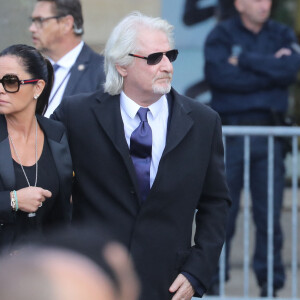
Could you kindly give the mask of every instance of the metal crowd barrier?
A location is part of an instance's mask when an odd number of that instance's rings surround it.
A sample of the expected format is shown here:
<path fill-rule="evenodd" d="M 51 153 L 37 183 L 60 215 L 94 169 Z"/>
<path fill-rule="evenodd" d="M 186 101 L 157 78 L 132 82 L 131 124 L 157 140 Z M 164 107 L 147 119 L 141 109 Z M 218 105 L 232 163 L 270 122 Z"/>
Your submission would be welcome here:
<path fill-rule="evenodd" d="M 291 138 L 292 144 L 292 151 L 291 155 L 292 167 L 292 208 L 291 231 L 292 236 L 291 271 L 291 283 L 292 289 L 290 298 L 275 298 L 283 300 L 299 299 L 298 288 L 298 284 L 300 285 L 298 273 L 298 266 L 299 260 L 297 252 L 299 247 L 298 242 L 298 205 L 297 201 L 298 183 L 298 138 L 300 135 L 300 128 L 294 127 L 269 127 L 265 126 L 261 127 L 255 126 L 223 126 L 223 134 L 224 148 L 226 152 L 226 138 L 230 136 L 240 136 L 244 137 L 244 203 L 244 226 L 243 231 L 244 235 L 243 242 L 244 251 L 243 266 L 243 295 L 236 297 L 226 295 L 225 278 L 225 246 L 223 249 L 220 259 L 220 296 L 205 296 L 208 300 L 233 299 L 237 300 L 254 299 L 272 299 L 273 290 L 273 242 L 272 244 L 273 236 L 273 189 L 274 181 L 272 180 L 274 172 L 274 137 L 282 137 Z M 257 298 L 250 297 L 249 288 L 249 273 L 250 269 L 249 248 L 249 231 L 251 219 L 250 218 L 250 178 L 249 174 L 250 168 L 250 136 L 266 136 L 268 140 L 268 239 L 267 243 L 268 247 L 268 298 Z M 231 280 L 235 280 L 233 277 Z"/>

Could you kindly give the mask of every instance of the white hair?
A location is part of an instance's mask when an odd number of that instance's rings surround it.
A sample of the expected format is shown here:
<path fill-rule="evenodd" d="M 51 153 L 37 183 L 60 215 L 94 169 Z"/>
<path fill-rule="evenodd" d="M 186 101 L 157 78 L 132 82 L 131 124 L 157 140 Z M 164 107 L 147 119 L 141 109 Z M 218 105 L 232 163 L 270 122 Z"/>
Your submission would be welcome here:
<path fill-rule="evenodd" d="M 131 53 L 135 53 L 138 51 L 137 36 L 141 27 L 144 27 L 155 30 L 159 30 L 165 33 L 169 41 L 170 47 L 174 47 L 173 29 L 174 27 L 165 20 L 158 17 L 154 18 L 144 15 L 141 12 L 135 11 L 126 16 L 113 30 L 106 44 L 104 51 L 105 62 L 104 64 L 106 77 L 106 81 L 104 84 L 104 90 L 111 95 L 115 95 L 120 94 L 123 87 L 123 78 L 116 69 L 116 65 L 127 66 L 133 62 L 133 58 L 127 54 Z"/>

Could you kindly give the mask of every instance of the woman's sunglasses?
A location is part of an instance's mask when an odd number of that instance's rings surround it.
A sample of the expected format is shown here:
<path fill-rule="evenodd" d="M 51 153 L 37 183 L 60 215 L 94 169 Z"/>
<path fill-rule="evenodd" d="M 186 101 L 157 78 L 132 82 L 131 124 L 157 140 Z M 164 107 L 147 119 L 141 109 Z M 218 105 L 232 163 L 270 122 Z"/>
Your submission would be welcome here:
<path fill-rule="evenodd" d="M 162 59 L 164 54 L 165 55 L 166 55 L 170 62 L 174 62 L 176 59 L 178 55 L 178 50 L 176 49 L 175 49 L 165 52 L 159 52 L 150 54 L 148 57 L 146 57 L 134 54 L 127 54 L 130 56 L 147 60 L 147 64 L 150 65 L 155 65 L 159 63 Z"/>
<path fill-rule="evenodd" d="M 15 93 L 19 91 L 20 87 L 20 85 L 29 84 L 33 84 L 40 80 L 41 79 L 33 79 L 23 80 L 19 80 L 18 76 L 10 74 L 9 74 L 2 76 L 2 79 L 0 79 L 0 84 L 1 82 L 4 89 L 7 93 Z"/>

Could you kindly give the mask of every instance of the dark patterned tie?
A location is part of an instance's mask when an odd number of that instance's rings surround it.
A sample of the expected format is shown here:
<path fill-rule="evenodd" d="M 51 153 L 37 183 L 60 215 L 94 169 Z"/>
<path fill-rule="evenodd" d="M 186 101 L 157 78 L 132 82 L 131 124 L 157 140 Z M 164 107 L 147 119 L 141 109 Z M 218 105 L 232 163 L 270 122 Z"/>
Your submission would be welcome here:
<path fill-rule="evenodd" d="M 147 118 L 147 113 L 150 109 L 141 107 L 137 113 L 141 121 L 139 125 L 132 133 L 130 140 L 130 154 L 136 171 L 140 193 L 142 201 L 145 201 L 149 193 L 150 189 L 150 169 L 152 150 L 152 132 L 151 128 L 148 123 Z"/>
<path fill-rule="evenodd" d="M 53 64 L 54 73 L 55 72 L 60 68 L 60 65 L 57 64 Z"/>

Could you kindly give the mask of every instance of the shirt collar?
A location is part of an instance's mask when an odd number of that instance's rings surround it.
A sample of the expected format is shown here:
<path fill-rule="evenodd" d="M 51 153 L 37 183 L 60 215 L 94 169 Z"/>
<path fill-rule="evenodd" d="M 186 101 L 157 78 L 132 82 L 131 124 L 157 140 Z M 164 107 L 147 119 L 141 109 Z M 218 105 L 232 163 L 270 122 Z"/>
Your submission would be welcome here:
<path fill-rule="evenodd" d="M 84 45 L 84 43 L 82 40 L 78 45 L 66 54 L 58 61 L 56 63 L 61 67 L 66 69 L 70 69 L 73 66 L 77 59 Z M 56 64 L 55 63 L 52 59 L 49 59 L 52 64 Z"/>
<path fill-rule="evenodd" d="M 134 119 L 140 107 L 136 102 L 131 99 L 122 91 L 120 95 L 120 104 L 122 108 L 131 119 Z M 153 118 L 154 119 L 157 117 L 162 110 L 165 103 L 167 104 L 167 100 L 166 95 L 163 95 L 160 99 L 148 107 Z"/>

